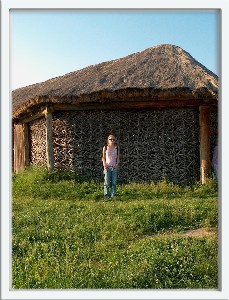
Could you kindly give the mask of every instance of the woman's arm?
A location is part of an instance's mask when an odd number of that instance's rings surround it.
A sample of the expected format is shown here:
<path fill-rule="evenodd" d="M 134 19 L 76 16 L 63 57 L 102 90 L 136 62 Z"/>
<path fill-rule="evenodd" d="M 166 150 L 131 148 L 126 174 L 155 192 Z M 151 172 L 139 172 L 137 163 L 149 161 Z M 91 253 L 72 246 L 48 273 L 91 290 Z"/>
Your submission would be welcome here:
<path fill-rule="evenodd" d="M 104 170 L 107 169 L 106 156 L 106 150 L 104 145 L 102 152 L 102 158 L 103 166 Z"/>
<path fill-rule="evenodd" d="M 117 169 L 119 167 L 120 159 L 120 151 L 118 146 L 117 150 L 117 154 L 116 167 Z"/>

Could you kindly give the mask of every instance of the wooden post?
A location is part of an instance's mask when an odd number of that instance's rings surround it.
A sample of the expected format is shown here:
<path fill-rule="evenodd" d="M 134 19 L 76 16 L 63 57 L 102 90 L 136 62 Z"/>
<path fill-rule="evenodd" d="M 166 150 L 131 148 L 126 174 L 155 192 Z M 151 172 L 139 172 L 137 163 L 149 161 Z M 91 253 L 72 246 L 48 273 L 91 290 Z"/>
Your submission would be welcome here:
<path fill-rule="evenodd" d="M 200 114 L 199 118 L 200 128 L 200 172 L 201 184 L 205 184 L 210 174 L 211 167 L 210 146 L 210 126 L 209 111 L 209 107 L 207 106 L 200 106 L 199 109 Z"/>
<path fill-rule="evenodd" d="M 24 138 L 24 133 L 23 124 L 19 123 L 21 124 L 14 124 L 14 170 L 17 174 L 24 170 L 25 166 L 25 157 Z"/>
<path fill-rule="evenodd" d="M 46 120 L 46 148 L 47 162 L 47 166 L 49 171 L 53 171 L 54 167 L 54 160 L 53 149 L 52 132 L 52 114 L 53 110 L 52 107 L 48 107 L 44 110 L 43 114 L 44 113 Z"/>
<path fill-rule="evenodd" d="M 14 130 L 13 134 L 14 144 L 13 150 L 14 156 L 14 160 L 13 158 L 14 165 L 13 169 L 17 174 L 23 171 L 24 171 L 25 167 L 29 164 L 29 149 L 28 132 L 28 128 L 27 124 L 20 123 L 18 124 L 14 124 Z"/>

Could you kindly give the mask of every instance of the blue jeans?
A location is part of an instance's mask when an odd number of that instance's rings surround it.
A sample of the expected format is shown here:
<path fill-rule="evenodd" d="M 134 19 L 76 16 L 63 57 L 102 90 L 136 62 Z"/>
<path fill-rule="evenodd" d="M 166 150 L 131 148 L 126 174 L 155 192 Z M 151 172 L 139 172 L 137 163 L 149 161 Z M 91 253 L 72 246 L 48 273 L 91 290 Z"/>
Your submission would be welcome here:
<path fill-rule="evenodd" d="M 117 171 L 116 169 L 112 167 L 108 167 L 105 171 L 104 169 L 104 196 L 113 197 L 114 197 L 116 193 L 117 175 Z M 110 194 L 110 190 L 111 188 L 111 192 Z"/>

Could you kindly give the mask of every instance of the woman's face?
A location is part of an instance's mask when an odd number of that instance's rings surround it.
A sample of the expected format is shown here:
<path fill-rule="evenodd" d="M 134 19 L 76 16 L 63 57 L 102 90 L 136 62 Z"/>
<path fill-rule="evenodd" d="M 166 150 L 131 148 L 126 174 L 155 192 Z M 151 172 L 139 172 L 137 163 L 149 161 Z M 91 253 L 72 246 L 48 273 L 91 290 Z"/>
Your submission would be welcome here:
<path fill-rule="evenodd" d="M 108 138 L 108 144 L 110 145 L 114 145 L 116 139 L 115 138 L 113 135 L 110 135 Z"/>

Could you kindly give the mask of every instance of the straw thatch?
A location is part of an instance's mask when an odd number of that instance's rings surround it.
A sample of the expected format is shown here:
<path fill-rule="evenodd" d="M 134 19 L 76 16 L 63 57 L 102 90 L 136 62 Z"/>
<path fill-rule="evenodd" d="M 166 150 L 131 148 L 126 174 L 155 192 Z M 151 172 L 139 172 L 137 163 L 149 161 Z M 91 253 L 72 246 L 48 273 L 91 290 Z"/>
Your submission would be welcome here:
<path fill-rule="evenodd" d="M 189 54 L 178 46 L 166 44 L 147 49 L 141 52 L 135 53 L 123 58 L 95 65 L 40 83 L 15 90 L 12 93 L 12 98 L 13 118 L 18 118 L 29 108 L 35 105 L 47 103 L 63 103 L 78 104 L 87 102 L 94 103 L 116 101 L 132 101 L 136 98 L 148 98 L 153 100 L 176 99 L 182 97 L 183 100 L 188 99 L 196 99 L 217 100 L 218 86 L 218 77 L 198 62 Z"/>

